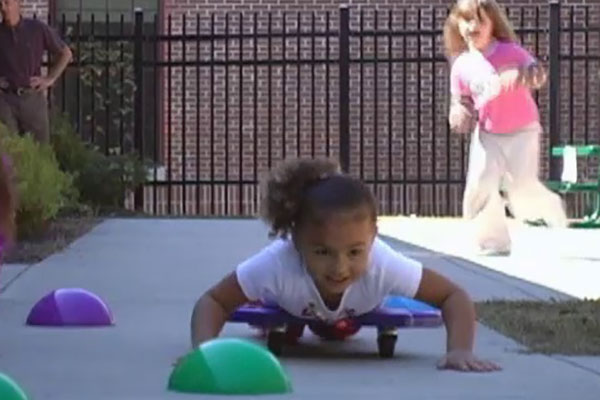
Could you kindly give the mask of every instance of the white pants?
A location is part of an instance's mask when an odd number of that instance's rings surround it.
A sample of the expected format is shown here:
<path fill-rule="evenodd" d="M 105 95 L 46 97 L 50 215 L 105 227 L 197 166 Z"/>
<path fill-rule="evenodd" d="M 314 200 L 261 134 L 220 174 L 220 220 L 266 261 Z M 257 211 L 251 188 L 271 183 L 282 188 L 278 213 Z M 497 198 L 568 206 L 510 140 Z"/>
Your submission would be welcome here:
<path fill-rule="evenodd" d="M 562 227 L 567 226 L 567 219 L 561 198 L 543 185 L 538 178 L 539 170 L 539 143 L 542 127 L 536 122 L 518 131 L 508 134 L 495 134 L 482 131 L 477 127 L 471 141 L 467 179 L 463 202 L 463 217 L 474 220 L 476 240 L 480 248 L 501 251 L 510 250 L 511 243 L 506 221 L 505 204 L 499 193 L 501 184 L 507 193 L 510 209 L 517 220 L 534 220 L 543 219 L 549 226 Z"/>

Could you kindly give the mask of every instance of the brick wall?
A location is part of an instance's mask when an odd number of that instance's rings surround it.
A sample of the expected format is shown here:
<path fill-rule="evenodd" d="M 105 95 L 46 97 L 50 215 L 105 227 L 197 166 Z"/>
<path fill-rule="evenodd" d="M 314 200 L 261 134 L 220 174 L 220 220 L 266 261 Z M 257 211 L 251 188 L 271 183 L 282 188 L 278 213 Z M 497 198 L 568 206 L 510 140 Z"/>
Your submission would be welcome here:
<path fill-rule="evenodd" d="M 238 180 L 241 167 L 242 179 L 253 180 L 255 170 L 263 171 L 286 155 L 325 155 L 327 125 L 330 132 L 329 145 L 333 156 L 337 155 L 338 110 L 337 73 L 335 64 L 330 67 L 330 120 L 328 126 L 324 112 L 326 93 L 324 65 L 317 65 L 315 75 L 315 116 L 312 116 L 312 71 L 309 66 L 300 68 L 300 113 L 297 106 L 298 68 L 292 64 L 286 70 L 286 85 L 283 89 L 281 66 L 271 69 L 271 152 L 267 155 L 268 134 L 268 68 L 257 68 L 257 127 L 254 126 L 254 94 L 253 67 L 243 69 L 241 142 L 246 145 L 240 163 L 240 101 L 239 67 L 230 67 L 226 83 L 224 67 L 215 68 L 212 102 L 214 135 L 212 161 L 210 131 L 211 89 L 209 68 L 200 68 L 197 83 L 195 67 L 186 68 L 184 97 L 182 68 L 173 68 L 165 73 L 164 101 L 165 113 L 164 136 L 165 164 L 170 165 L 171 178 L 181 179 L 184 171 L 187 179 Z M 389 99 L 388 63 L 379 63 L 376 89 L 373 64 L 363 64 L 361 97 L 360 65 L 354 63 L 351 70 L 351 172 L 368 179 L 393 180 L 462 181 L 464 174 L 466 143 L 458 137 L 448 135 L 445 128 L 448 66 L 443 62 L 404 63 L 394 63 L 392 67 L 392 95 Z M 339 2 L 330 0 L 300 1 L 259 1 L 220 2 L 210 1 L 185 2 L 165 1 L 164 27 L 167 32 L 170 14 L 171 33 L 182 33 L 182 14 L 186 15 L 186 32 L 193 33 L 197 30 L 196 17 L 200 16 L 200 32 L 210 33 L 209 14 L 216 12 L 215 32 L 225 33 L 223 12 L 230 11 L 229 33 L 239 32 L 239 11 L 243 10 L 244 31 L 252 32 L 254 11 L 258 13 L 258 30 L 265 33 L 268 27 L 265 11 L 272 11 L 273 32 L 282 31 L 282 10 L 288 12 L 286 23 L 288 31 L 296 31 L 296 11 L 301 11 L 301 27 L 311 29 L 311 11 L 317 11 L 316 31 L 324 29 L 324 12 L 329 10 L 333 29 L 337 29 Z M 436 183 L 427 185 L 384 184 L 374 188 L 379 195 L 382 211 L 389 213 L 457 213 L 460 205 L 461 184 Z M 573 98 L 573 138 L 578 141 L 598 133 L 597 76 L 589 74 L 589 82 L 578 81 L 573 86 L 573 97 L 570 92 L 571 65 L 563 63 L 563 83 L 562 121 L 564 136 L 569 137 L 570 98 Z M 384 29 L 388 23 L 388 10 L 392 9 L 392 26 L 396 28 L 406 12 L 407 29 L 418 27 L 419 11 L 414 1 L 351 1 L 353 28 L 358 28 L 358 8 L 364 8 L 364 26 L 368 29 L 375 25 L 373 9 L 383 10 L 378 16 L 378 25 Z M 410 56 L 429 57 L 434 49 L 437 56 L 442 54 L 440 38 L 410 36 L 404 44 L 401 37 L 392 41 L 392 57 Z M 543 25 L 549 16 L 545 6 L 537 17 L 531 4 L 547 4 L 535 1 L 526 3 L 530 7 L 522 15 L 519 9 L 510 9 L 510 16 L 515 25 L 530 26 L 538 16 Z M 238 185 L 230 186 L 226 205 L 224 186 L 216 191 L 218 213 L 237 212 Z M 427 7 L 420 15 L 421 27 L 442 26 L 445 14 L 443 8 L 432 13 Z M 243 211 L 248 214 L 254 187 L 245 186 Z M 545 122 L 547 116 L 547 89 L 539 93 L 540 109 Z M 208 213 L 210 187 L 201 187 L 202 211 Z M 365 58 L 374 56 L 374 41 L 366 38 L 362 47 Z M 239 59 L 239 41 L 231 39 L 229 46 L 230 59 Z M 538 55 L 546 56 L 547 38 L 542 35 L 537 38 Z M 524 35 L 522 42 L 533 51 L 537 50 L 535 35 Z M 288 58 L 296 58 L 296 42 L 293 36 L 286 45 Z M 301 58 L 311 58 L 310 42 L 301 41 Z M 182 59 L 183 47 L 174 43 L 171 47 L 171 58 Z M 387 39 L 383 37 L 378 46 L 378 57 L 387 57 Z M 584 51 L 584 38 L 580 35 L 574 38 L 575 52 Z M 281 58 L 281 44 L 274 41 L 271 48 L 273 58 Z M 195 43 L 186 47 L 186 59 L 194 60 L 196 56 Z M 222 41 L 215 44 L 216 58 L 223 59 L 224 50 Z M 200 59 L 208 60 L 210 48 L 205 44 L 200 47 Z M 187 192 L 187 201 L 194 210 L 196 188 Z M 245 59 L 252 59 L 253 44 L 250 40 L 245 46 Z M 324 55 L 325 44 L 320 40 L 315 44 L 317 57 Z M 266 57 L 267 41 L 259 42 L 259 58 Z M 596 6 L 590 11 L 589 22 L 598 23 L 598 10 Z M 588 45 L 597 52 L 598 38 L 590 35 Z M 575 13 L 575 23 L 583 23 L 584 16 L 579 7 Z M 175 187 L 171 197 L 177 201 L 182 195 L 181 187 Z M 258 147 L 257 165 L 253 164 L 255 134 Z M 569 36 L 563 35 L 564 52 L 569 51 Z M 583 64 L 575 63 L 573 72 L 582 72 Z M 357 43 L 353 43 L 353 57 L 358 55 Z M 334 38 L 331 57 L 337 57 Z M 312 148 L 313 120 L 316 146 Z M 590 88 L 587 100 L 584 93 L 586 87 Z M 598 71 L 590 62 L 589 71 Z M 446 1 L 439 1 L 434 5 L 446 5 Z M 229 101 L 225 102 L 225 84 Z M 387 152 L 391 142 L 391 159 Z M 567 13 L 563 22 L 570 22 Z M 183 146 L 186 150 L 184 167 Z M 449 197 L 450 207 L 445 207 Z"/>
<path fill-rule="evenodd" d="M 160 130 L 161 158 L 171 179 L 234 181 L 240 179 L 250 181 L 281 159 L 288 156 L 338 155 L 338 77 L 336 63 L 330 64 L 328 82 L 324 62 L 314 67 L 314 96 L 311 66 L 302 65 L 298 81 L 298 67 L 292 63 L 287 67 L 284 88 L 282 66 L 274 65 L 270 70 L 271 93 L 269 97 L 269 69 L 263 65 L 257 67 L 255 80 L 253 65 L 244 67 L 240 86 L 240 69 L 230 66 L 226 77 L 224 66 L 215 66 L 211 93 L 210 67 L 195 67 L 194 60 L 210 61 L 210 44 L 204 40 L 199 46 L 190 42 L 185 49 L 185 58 L 190 64 L 184 75 L 181 67 L 162 68 L 162 125 Z M 432 183 L 423 185 L 396 183 L 374 185 L 383 213 L 455 214 L 459 212 L 468 143 L 446 131 L 448 69 L 445 61 L 392 63 L 379 62 L 376 75 L 372 62 L 361 65 L 354 62 L 351 67 L 351 172 L 368 180 L 425 181 Z M 244 32 L 252 32 L 256 12 L 258 32 L 267 33 L 267 13 L 272 12 L 272 32 L 281 32 L 285 10 L 287 32 L 295 32 L 299 11 L 302 32 L 310 32 L 314 11 L 316 32 L 325 30 L 325 13 L 330 12 L 330 27 L 337 31 L 340 1 L 331 0 L 240 0 L 236 1 L 198 0 L 186 1 L 166 0 L 162 3 L 163 31 L 175 34 L 182 33 L 182 15 L 186 16 L 186 33 L 210 33 L 210 15 L 215 14 L 214 30 L 218 35 L 225 32 L 224 12 L 230 12 L 229 33 L 238 33 L 241 11 Z M 600 113 L 599 62 L 565 61 L 561 65 L 561 134 L 565 142 L 598 142 Z M 363 10 L 364 28 L 373 29 L 376 9 L 378 27 L 387 28 L 390 9 L 392 29 L 402 29 L 406 17 L 406 29 L 442 27 L 447 1 L 358 0 L 346 2 L 351 8 L 352 30 L 359 29 L 359 10 Z M 254 213 L 255 185 L 208 185 L 189 185 L 185 194 L 186 213 Z M 393 38 L 391 45 L 392 58 L 442 56 L 441 37 L 413 36 Z M 548 9 L 546 0 L 505 1 L 514 26 L 547 25 Z M 590 0 L 563 1 L 561 22 L 565 28 L 573 21 L 576 27 L 600 24 L 600 3 Z M 155 203 L 155 188 L 147 189 L 146 210 L 175 213 L 183 212 L 183 185 L 159 188 Z M 600 34 L 579 32 L 572 37 L 564 32 L 561 37 L 563 54 L 599 54 Z M 49 0 L 22 0 L 24 14 L 46 19 L 49 11 Z M 524 34 L 521 39 L 526 46 L 543 58 L 547 55 L 547 35 Z M 544 89 L 537 96 L 543 121 L 547 127 L 548 91 Z M 297 58 L 297 38 L 291 35 L 286 42 L 286 58 Z M 300 58 L 309 61 L 312 55 L 310 39 L 302 38 Z M 184 56 L 181 43 L 171 43 L 170 58 L 180 62 Z M 364 38 L 363 57 L 371 58 L 375 55 L 373 38 Z M 258 59 L 267 59 L 269 45 L 267 39 L 258 39 Z M 271 58 L 280 59 L 282 55 L 281 39 L 274 39 L 271 44 Z M 224 61 L 225 49 L 223 40 L 214 42 L 214 58 Z M 253 60 L 254 42 L 249 40 L 243 42 L 244 60 Z M 239 41 L 229 40 L 229 60 L 239 59 Z M 377 56 L 387 58 L 389 41 L 384 37 L 379 39 Z M 325 58 L 325 39 L 315 40 L 315 58 Z M 330 57 L 337 58 L 337 37 L 330 40 Z M 544 141 L 543 174 L 547 174 L 547 136 Z M 352 58 L 360 55 L 359 42 L 352 39 Z M 164 61 L 168 58 L 169 47 L 164 43 L 160 53 Z M 327 95 L 329 99 L 329 119 L 326 112 Z M 168 208 L 168 189 L 172 208 Z M 240 157 L 240 141 L 244 147 Z M 590 6 L 586 17 L 585 4 Z M 211 130 L 211 112 L 214 117 Z"/>
<path fill-rule="evenodd" d="M 287 66 L 284 88 L 282 67 L 278 65 L 271 67 L 271 92 L 269 97 L 268 66 L 257 66 L 254 80 L 254 66 L 243 67 L 241 86 L 239 67 L 214 67 L 212 91 L 210 67 L 195 67 L 163 69 L 163 160 L 172 179 L 235 181 L 239 179 L 252 181 L 256 175 L 284 157 L 324 155 L 338 156 L 338 68 L 334 62 L 329 69 L 329 122 L 326 113 L 327 85 L 325 64 L 317 64 L 314 73 L 314 117 L 312 101 L 313 93 L 311 66 Z M 351 172 L 368 180 L 429 181 L 424 185 L 393 183 L 374 186 L 383 213 L 459 214 L 468 142 L 446 131 L 448 69 L 446 62 L 394 63 L 391 68 L 391 98 L 388 63 L 378 63 L 377 72 L 371 62 L 361 65 L 353 62 L 351 69 Z M 225 34 L 225 12 L 229 10 L 229 34 L 239 32 L 241 11 L 244 32 L 252 32 L 256 12 L 258 32 L 267 33 L 267 11 L 272 13 L 272 32 L 282 32 L 284 10 L 287 14 L 285 22 L 287 32 L 295 32 L 299 11 L 302 31 L 310 31 L 312 11 L 316 12 L 315 31 L 325 30 L 325 12 L 330 11 L 330 26 L 337 31 L 340 1 L 330 0 L 254 0 L 224 1 L 208 0 L 183 2 L 169 0 L 164 2 L 163 31 L 178 34 L 182 32 L 182 15 L 186 16 L 186 33 L 210 33 L 210 14 L 215 13 L 215 33 Z M 588 62 L 588 80 L 571 81 L 572 77 L 585 76 L 584 62 L 562 62 L 561 130 L 565 141 L 598 141 L 599 99 L 598 62 Z M 363 1 L 350 1 L 352 29 L 359 29 L 359 9 L 364 10 L 363 23 L 366 29 L 373 29 L 377 8 L 377 26 L 387 28 L 388 10 L 392 10 L 392 28 L 401 29 L 405 17 L 407 29 L 442 27 L 447 1 Z M 186 213 L 252 213 L 256 194 L 254 185 L 218 185 L 187 186 L 185 201 Z M 442 56 L 441 37 L 414 36 L 393 38 L 391 53 L 393 58 Z M 517 26 L 533 27 L 537 18 L 543 27 L 547 24 L 548 12 L 547 1 L 506 2 L 512 22 Z M 198 55 L 195 42 L 185 47 L 185 59 L 209 61 L 212 53 L 216 60 L 225 60 L 225 41 L 216 41 L 213 53 L 208 42 L 200 43 Z M 175 185 L 159 191 L 159 210 L 183 213 L 183 186 Z M 574 54 L 599 53 L 598 33 L 588 35 L 588 49 L 585 48 L 585 33 L 573 36 Z M 543 59 L 547 54 L 547 35 L 524 34 L 521 41 Z M 576 4 L 573 19 L 577 27 L 586 22 L 581 1 L 563 1 L 563 27 L 570 23 L 570 3 Z M 548 91 L 544 88 L 538 96 L 543 122 L 547 126 Z M 286 41 L 286 58 L 297 58 L 297 38 L 293 36 Z M 591 6 L 587 22 L 597 25 L 600 19 L 598 2 L 588 1 Z M 362 56 L 369 58 L 376 56 L 373 38 L 365 38 Z M 310 59 L 312 55 L 310 39 L 301 39 L 300 59 Z M 184 50 L 180 43 L 172 43 L 170 50 L 170 59 L 182 61 Z M 229 60 L 239 60 L 239 40 L 229 40 Z M 385 37 L 378 40 L 377 57 L 388 57 L 388 41 Z M 258 59 L 265 59 L 268 53 L 268 40 L 258 39 Z M 271 58 L 282 58 L 281 39 L 271 42 Z M 253 60 L 253 41 L 243 42 L 244 59 Z M 316 58 L 326 56 L 324 38 L 315 42 Z M 563 53 L 570 53 L 570 35 L 562 34 Z M 331 38 L 330 55 L 337 59 L 337 38 Z M 352 58 L 360 55 L 359 41 L 352 39 Z M 173 208 L 167 209 L 165 191 L 169 189 Z M 149 189 L 146 204 L 150 208 L 154 197 Z M 164 45 L 161 55 L 168 58 L 169 49 Z M 254 84 L 258 90 L 256 108 L 254 101 Z M 544 141 L 544 155 L 548 144 L 547 136 Z M 524 5 L 529 7 L 523 10 L 513 7 Z M 430 6 L 440 7 L 434 13 Z M 240 141 L 244 148 L 240 157 Z M 418 4 L 427 4 L 421 11 Z"/>
<path fill-rule="evenodd" d="M 24 15 L 28 16 L 32 16 L 35 14 L 39 18 L 46 21 L 48 17 L 49 7 L 49 0 L 20 0 L 22 1 L 21 5 Z"/>

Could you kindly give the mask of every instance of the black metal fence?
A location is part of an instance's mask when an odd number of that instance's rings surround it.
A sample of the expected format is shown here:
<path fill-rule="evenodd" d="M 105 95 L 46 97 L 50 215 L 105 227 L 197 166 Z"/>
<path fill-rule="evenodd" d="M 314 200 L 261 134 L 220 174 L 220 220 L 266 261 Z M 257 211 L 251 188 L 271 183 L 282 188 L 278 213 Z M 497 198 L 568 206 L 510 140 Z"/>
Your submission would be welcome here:
<path fill-rule="evenodd" d="M 307 13 L 268 12 L 152 17 L 151 21 L 139 10 L 131 23 L 109 21 L 59 21 L 63 32 L 74 48 L 75 60 L 54 93 L 54 106 L 69 113 L 83 136 L 99 145 L 106 152 L 136 151 L 155 162 L 147 185 L 134 194 L 130 206 L 155 214 L 250 215 L 257 211 L 259 175 L 286 157 L 337 156 L 343 168 L 368 182 L 378 197 L 382 214 L 455 215 L 459 213 L 467 159 L 467 139 L 450 133 L 447 124 L 448 98 L 448 64 L 443 52 L 441 29 L 448 9 L 432 7 L 385 10 L 353 10 L 343 7 L 338 10 Z M 598 10 L 589 6 L 565 7 L 554 1 L 547 6 L 512 7 L 507 10 L 521 40 L 550 70 L 550 86 L 535 94 L 548 134 L 544 140 L 544 173 L 558 174 L 559 165 L 546 157 L 550 144 L 599 142 L 600 102 L 600 28 Z"/>

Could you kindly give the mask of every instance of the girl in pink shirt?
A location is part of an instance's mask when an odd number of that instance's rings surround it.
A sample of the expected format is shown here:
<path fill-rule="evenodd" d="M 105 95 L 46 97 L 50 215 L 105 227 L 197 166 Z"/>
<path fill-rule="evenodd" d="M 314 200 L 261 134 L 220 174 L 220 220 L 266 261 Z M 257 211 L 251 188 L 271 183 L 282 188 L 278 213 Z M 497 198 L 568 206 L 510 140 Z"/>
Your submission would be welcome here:
<path fill-rule="evenodd" d="M 516 36 L 504 12 L 494 0 L 458 0 L 446 21 L 444 28 L 444 38 L 447 55 L 451 61 L 450 83 L 451 99 L 449 121 L 451 130 L 462 133 L 473 132 L 470 149 L 468 173 L 463 202 L 463 217 L 476 220 L 477 243 L 482 254 L 508 255 L 512 247 L 506 223 L 504 202 L 500 195 L 500 185 L 506 191 L 511 210 L 517 219 L 542 219 L 550 226 L 566 227 L 566 215 L 560 197 L 546 188 L 539 180 L 539 142 L 542 129 L 539 120 L 539 112 L 531 93 L 531 89 L 538 89 L 546 82 L 546 72 L 531 54 L 517 43 Z"/>

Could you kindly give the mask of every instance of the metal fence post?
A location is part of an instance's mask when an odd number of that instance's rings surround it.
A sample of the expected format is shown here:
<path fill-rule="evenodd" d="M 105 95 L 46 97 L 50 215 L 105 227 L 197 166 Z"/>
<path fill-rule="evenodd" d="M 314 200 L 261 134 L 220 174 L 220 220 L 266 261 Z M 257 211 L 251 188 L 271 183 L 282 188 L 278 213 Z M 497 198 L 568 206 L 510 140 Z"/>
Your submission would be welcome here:
<path fill-rule="evenodd" d="M 341 5 L 340 10 L 339 49 L 339 75 L 339 105 L 340 119 L 339 123 L 340 157 L 341 168 L 345 172 L 349 172 L 350 156 L 349 102 L 350 88 L 350 47 L 349 38 L 350 34 L 349 21 L 349 9 L 348 5 Z"/>
<path fill-rule="evenodd" d="M 135 83 L 134 102 L 134 147 L 142 160 L 144 156 L 143 139 L 143 49 L 143 12 L 141 8 L 135 8 L 134 38 L 134 79 Z M 134 190 L 134 206 L 136 211 L 142 211 L 144 206 L 143 189 L 143 184 Z"/>
<path fill-rule="evenodd" d="M 560 0 L 551 0 L 549 4 L 549 101 L 549 126 L 550 152 L 552 147 L 560 145 L 561 141 L 560 124 L 560 27 Z M 550 156 L 550 168 L 549 172 L 551 180 L 559 180 L 561 175 L 559 159 L 555 157 Z"/>

